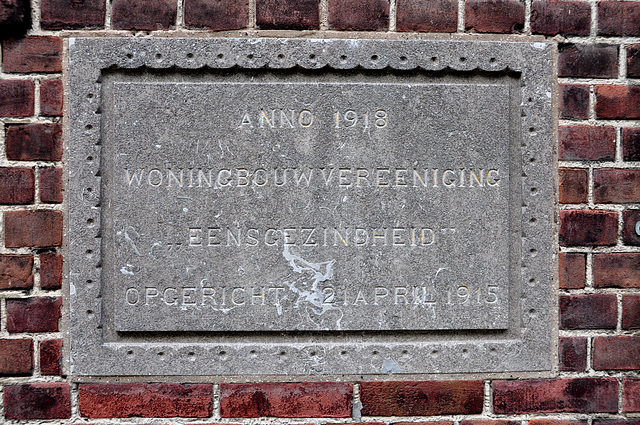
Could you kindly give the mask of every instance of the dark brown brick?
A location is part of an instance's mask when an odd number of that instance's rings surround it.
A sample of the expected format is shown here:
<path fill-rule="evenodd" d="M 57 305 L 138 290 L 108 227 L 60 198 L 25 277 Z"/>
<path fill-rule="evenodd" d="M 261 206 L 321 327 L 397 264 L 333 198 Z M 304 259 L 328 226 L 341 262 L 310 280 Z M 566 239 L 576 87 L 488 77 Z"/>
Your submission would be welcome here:
<path fill-rule="evenodd" d="M 35 182 L 34 171 L 32 168 L 18 167 L 0 167 L 0 204 L 10 205 L 23 204 L 33 204 L 35 195 Z"/>
<path fill-rule="evenodd" d="M 587 202 L 588 192 L 588 173 L 586 169 L 559 169 L 559 202 L 565 204 L 570 203 L 574 204 Z"/>
<path fill-rule="evenodd" d="M 558 75 L 562 77 L 580 77 L 603 78 L 614 78 L 618 76 L 618 46 L 605 44 L 559 44 L 558 69 Z"/>
<path fill-rule="evenodd" d="M 634 44 L 626 47 L 627 55 L 627 77 L 640 77 L 640 44 Z"/>
<path fill-rule="evenodd" d="M 3 56 L 2 60 L 4 72 L 35 73 L 33 72 L 44 73 L 61 72 L 62 68 L 62 38 L 51 36 L 29 36 L 21 39 L 12 39 L 3 41 Z"/>
<path fill-rule="evenodd" d="M 53 253 L 45 253 L 40 255 L 40 288 L 47 290 L 61 289 L 62 279 L 63 258 L 61 254 Z"/>
<path fill-rule="evenodd" d="M 590 377 L 583 378 L 539 380 L 493 381 L 493 398 L 494 412 L 500 414 L 571 412 L 590 413 L 594 412 L 605 413 L 618 413 L 618 383 L 616 378 L 604 377 Z"/>
<path fill-rule="evenodd" d="M 24 117 L 34 115 L 34 82 L 26 80 L 0 80 L 0 116 L 11 117 Z"/>
<path fill-rule="evenodd" d="M 397 0 L 396 26 L 397 31 L 410 32 L 414 31 L 425 32 L 441 32 L 452 33 L 457 31 L 458 11 L 458 4 L 457 0 L 433 0 L 429 1 L 413 0 Z"/>
<path fill-rule="evenodd" d="M 535 0 L 532 3 L 531 18 L 531 30 L 534 34 L 557 35 L 586 35 L 590 34 L 591 16 L 590 6 L 588 2 L 580 1 L 559 1 Z"/>
<path fill-rule="evenodd" d="M 595 107 L 596 117 L 600 119 L 640 119 L 640 86 L 630 85 L 632 86 L 616 85 L 595 85 L 596 102 Z"/>
<path fill-rule="evenodd" d="M 559 127 L 559 160 L 615 160 L 616 138 L 616 131 L 615 127 L 605 126 L 572 125 Z"/>
<path fill-rule="evenodd" d="M 82 416 L 92 418 L 121 418 L 138 416 L 145 417 L 211 417 L 213 404 L 212 384 L 189 385 L 169 384 L 160 383 L 156 384 L 131 383 L 129 384 L 79 384 L 79 408 Z"/>
<path fill-rule="evenodd" d="M 29 375 L 33 373 L 33 343 L 32 339 L 0 339 L 0 375 L 6 376 Z"/>
<path fill-rule="evenodd" d="M 632 419 L 618 418 L 608 418 L 604 419 L 600 418 L 594 418 L 592 422 L 593 425 L 640 425 L 640 419 L 636 418 Z"/>
<path fill-rule="evenodd" d="M 33 285 L 34 279 L 32 271 L 33 267 L 33 255 L 13 255 L 5 254 L 0 256 L 0 290 L 30 289 Z"/>
<path fill-rule="evenodd" d="M 529 419 L 529 425 L 586 425 L 588 421 L 584 420 L 569 420 L 563 419 L 545 418 L 540 419 Z"/>
<path fill-rule="evenodd" d="M 112 25 L 114 29 L 133 30 L 166 30 L 175 27 L 177 11 L 177 2 L 173 0 L 112 0 Z"/>
<path fill-rule="evenodd" d="M 13 160 L 32 161 L 36 160 L 51 161 L 61 161 L 63 151 L 62 140 L 62 130 L 60 124 L 54 123 L 47 123 L 45 124 L 35 124 L 11 125 L 7 127 L 6 138 L 6 154 L 8 159 Z"/>
<path fill-rule="evenodd" d="M 60 203 L 63 201 L 62 188 L 63 190 L 62 172 L 62 168 L 40 168 L 40 184 L 39 189 L 41 202 L 46 203 Z"/>
<path fill-rule="evenodd" d="M 623 240 L 624 244 L 634 246 L 640 246 L 640 223 L 640 210 L 624 210 L 623 213 Z"/>
<path fill-rule="evenodd" d="M 319 11 L 319 0 L 256 0 L 256 22 L 259 28 L 264 29 L 288 29 L 292 30 L 319 29 L 320 24 Z"/>
<path fill-rule="evenodd" d="M 248 27 L 249 11 L 248 0 L 185 0 L 184 5 L 184 15 L 185 25 L 191 28 L 204 28 L 215 31 L 240 29 Z"/>
<path fill-rule="evenodd" d="M 56 332 L 59 330 L 58 323 L 61 316 L 61 311 L 62 299 L 58 297 L 35 297 L 37 298 L 13 299 L 8 299 L 6 303 L 7 317 L 7 329 L 10 333 L 25 332 Z"/>
<path fill-rule="evenodd" d="M 482 412 L 483 396 L 483 381 L 390 381 L 388 382 L 362 382 L 360 393 L 362 405 L 362 414 L 368 416 L 419 416 L 465 414 L 477 414 Z"/>
<path fill-rule="evenodd" d="M 640 337 L 636 336 L 616 336 L 614 337 L 594 337 L 593 346 L 593 368 L 596 370 L 634 370 L 640 368 Z"/>
<path fill-rule="evenodd" d="M 62 355 L 63 339 L 47 339 L 40 342 L 40 371 L 42 375 L 53 375 L 58 376 L 62 375 Z"/>
<path fill-rule="evenodd" d="M 75 29 L 84 28 L 104 28 L 106 2 L 101 0 L 41 0 L 41 28 L 49 30 Z"/>
<path fill-rule="evenodd" d="M 586 255 L 582 253 L 559 253 L 559 285 L 561 289 L 580 289 L 585 287 L 586 273 Z"/>
<path fill-rule="evenodd" d="M 328 0 L 328 21 L 330 28 L 338 30 L 384 31 L 389 29 L 389 0 Z"/>
<path fill-rule="evenodd" d="M 586 370 L 587 358 L 587 339 L 584 337 L 561 337 L 559 340 L 559 369 L 562 371 L 573 371 L 578 372 Z"/>
<path fill-rule="evenodd" d="M 617 226 L 618 220 L 616 212 L 608 211 L 584 210 L 560 210 L 561 225 L 559 238 L 561 246 L 598 246 L 615 245 L 617 238 Z"/>
<path fill-rule="evenodd" d="M 626 161 L 640 161 L 640 127 L 627 127 L 622 129 L 622 139 L 623 159 Z"/>
<path fill-rule="evenodd" d="M 589 86 L 585 84 L 559 84 L 560 96 L 560 105 L 561 117 L 564 119 L 570 119 L 583 120 L 589 118 Z"/>
<path fill-rule="evenodd" d="M 604 253 L 600 254 L 594 254 L 593 259 L 593 283 L 595 287 L 639 288 L 640 288 L 640 253 Z"/>
<path fill-rule="evenodd" d="M 627 413 L 634 412 L 640 412 L 640 379 L 626 378 L 623 381 L 623 412 Z M 633 420 L 630 425 L 637 425 Z"/>
<path fill-rule="evenodd" d="M 40 102 L 41 114 L 47 116 L 62 116 L 63 98 L 63 85 L 61 80 L 42 80 L 40 88 Z"/>
<path fill-rule="evenodd" d="M 50 382 L 44 383 L 36 383 L 6 386 L 4 390 L 4 396 L 5 418 L 10 419 L 28 420 L 31 419 L 67 419 L 71 417 L 71 411 L 70 388 L 68 383 Z"/>
<path fill-rule="evenodd" d="M 636 329 L 640 329 L 640 294 L 623 294 L 622 299 L 622 329 L 629 330 Z"/>
<path fill-rule="evenodd" d="M 0 38 L 16 37 L 20 37 L 27 32 L 31 25 L 30 12 L 30 5 L 28 0 L 0 0 Z"/>
<path fill-rule="evenodd" d="M 221 384 L 220 391 L 220 413 L 223 418 L 232 417 L 313 417 L 325 417 L 342 418 L 351 417 L 353 385 L 347 383 L 327 382 L 304 382 L 302 383 L 266 383 L 244 384 Z"/>
<path fill-rule="evenodd" d="M 640 169 L 596 169 L 594 172 L 594 201 L 597 203 L 635 203 L 640 202 Z"/>
<path fill-rule="evenodd" d="M 465 30 L 481 33 L 516 33 L 521 32 L 524 26 L 525 14 L 525 9 L 524 2 L 517 0 L 465 0 Z"/>
<path fill-rule="evenodd" d="M 38 248 L 61 246 L 62 240 L 62 229 L 63 219 L 61 211 L 43 210 L 35 211 L 9 211 L 4 213 L 5 246 L 8 248 L 31 247 Z"/>
<path fill-rule="evenodd" d="M 597 3 L 598 23 L 598 34 L 610 36 L 636 36 L 640 35 L 640 3 L 635 2 L 617 1 L 600 1 Z"/>
<path fill-rule="evenodd" d="M 560 329 L 615 329 L 617 324 L 617 298 L 615 294 L 583 294 L 579 295 L 561 295 L 559 300 L 560 320 Z"/>

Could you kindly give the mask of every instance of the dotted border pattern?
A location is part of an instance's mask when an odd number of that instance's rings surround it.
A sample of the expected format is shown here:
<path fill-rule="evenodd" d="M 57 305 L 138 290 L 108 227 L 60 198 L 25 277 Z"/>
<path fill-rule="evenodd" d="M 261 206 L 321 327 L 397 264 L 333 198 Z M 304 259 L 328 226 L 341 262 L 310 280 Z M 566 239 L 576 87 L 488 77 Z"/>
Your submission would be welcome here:
<path fill-rule="evenodd" d="M 70 374 L 76 376 L 205 375 L 377 375 L 388 373 L 383 366 L 386 359 L 398 359 L 402 373 L 412 374 L 547 371 L 552 370 L 555 339 L 553 289 L 554 215 L 552 85 L 552 44 L 537 42 L 503 42 L 481 41 L 284 39 L 102 38 L 69 38 L 69 207 L 68 282 L 70 306 Z M 142 67 L 157 69 L 257 68 L 276 69 L 291 68 L 345 70 L 357 68 L 372 70 L 388 68 L 399 70 L 517 72 L 521 80 L 522 189 L 521 244 L 520 322 L 512 325 L 519 328 L 520 337 L 502 340 L 438 341 L 383 343 L 362 342 L 330 343 L 248 344 L 202 343 L 104 343 L 102 333 L 100 160 L 101 142 L 101 73 L 103 69 L 133 69 Z M 228 361 L 237 357 L 247 361 Z"/>

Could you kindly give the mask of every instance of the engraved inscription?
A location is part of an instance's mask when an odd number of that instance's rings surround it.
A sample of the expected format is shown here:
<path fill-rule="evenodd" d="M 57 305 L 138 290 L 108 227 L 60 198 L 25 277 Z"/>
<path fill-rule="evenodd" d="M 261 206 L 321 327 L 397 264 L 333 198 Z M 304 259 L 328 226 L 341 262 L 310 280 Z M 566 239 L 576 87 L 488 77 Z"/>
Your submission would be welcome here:
<path fill-rule="evenodd" d="M 510 231 L 509 203 L 512 189 L 510 112 L 513 104 L 510 80 L 436 84 L 419 80 L 403 86 L 392 81 L 354 84 L 326 81 L 302 85 L 278 82 L 265 74 L 240 83 L 225 80 L 191 83 L 163 78 L 143 83 L 128 81 L 128 76 L 113 75 L 104 83 L 113 95 L 106 104 L 112 118 L 106 129 L 105 179 L 110 201 L 135 206 L 135 214 L 111 210 L 105 218 L 107 243 L 115 247 L 105 266 L 106 279 L 113 279 L 114 324 L 117 331 L 296 331 L 482 329 L 507 329 L 509 321 Z M 505 259 L 496 268 L 494 258 Z"/>

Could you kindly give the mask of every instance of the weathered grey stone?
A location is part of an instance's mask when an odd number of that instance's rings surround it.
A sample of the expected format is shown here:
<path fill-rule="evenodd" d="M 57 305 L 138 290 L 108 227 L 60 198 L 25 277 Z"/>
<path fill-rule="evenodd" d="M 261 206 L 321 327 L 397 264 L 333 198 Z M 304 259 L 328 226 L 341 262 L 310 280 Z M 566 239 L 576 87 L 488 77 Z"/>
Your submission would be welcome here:
<path fill-rule="evenodd" d="M 70 38 L 70 205 L 71 373 L 78 375 L 185 375 L 447 373 L 537 371 L 551 369 L 552 203 L 551 46 L 545 43 L 361 40 L 213 39 L 94 39 Z"/>

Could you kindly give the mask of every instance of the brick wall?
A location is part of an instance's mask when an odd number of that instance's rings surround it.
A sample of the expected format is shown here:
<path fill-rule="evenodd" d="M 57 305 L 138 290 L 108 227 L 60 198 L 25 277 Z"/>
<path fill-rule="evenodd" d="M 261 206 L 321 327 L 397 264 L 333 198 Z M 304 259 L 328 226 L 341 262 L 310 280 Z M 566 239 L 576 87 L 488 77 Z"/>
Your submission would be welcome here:
<path fill-rule="evenodd" d="M 640 242 L 636 226 L 640 215 L 640 1 L 397 0 L 111 0 L 39 0 L 28 4 L 21 0 L 0 0 L 1 69 L 0 74 L 0 345 L 0 418 L 31 424 L 40 419 L 60 419 L 57 423 L 87 423 L 88 418 L 130 418 L 97 423 L 149 423 L 151 417 L 153 423 L 248 423 L 248 418 L 275 417 L 294 423 L 345 423 L 359 421 L 392 424 L 429 422 L 435 425 L 612 425 L 640 423 Z M 340 37 L 343 30 L 398 38 L 410 33 L 493 34 L 538 35 L 551 37 L 558 42 L 559 272 L 559 368 L 554 378 L 530 380 L 428 380 L 421 381 L 212 384 L 169 384 L 139 380 L 134 383 L 73 383 L 64 373 L 63 343 L 62 250 L 65 165 L 62 138 L 64 38 L 74 35 L 106 34 L 195 35 L 219 31 L 221 36 L 272 35 Z"/>

